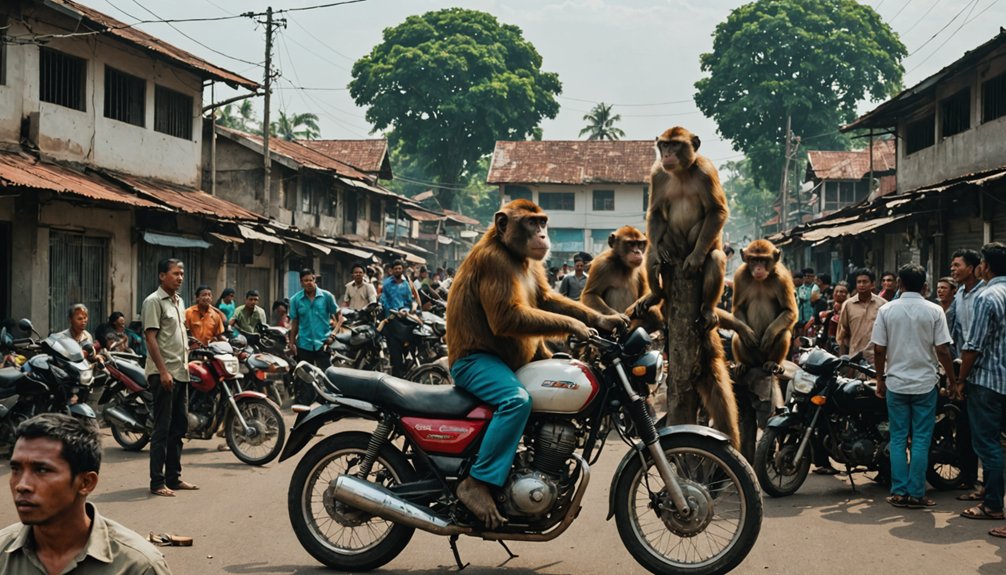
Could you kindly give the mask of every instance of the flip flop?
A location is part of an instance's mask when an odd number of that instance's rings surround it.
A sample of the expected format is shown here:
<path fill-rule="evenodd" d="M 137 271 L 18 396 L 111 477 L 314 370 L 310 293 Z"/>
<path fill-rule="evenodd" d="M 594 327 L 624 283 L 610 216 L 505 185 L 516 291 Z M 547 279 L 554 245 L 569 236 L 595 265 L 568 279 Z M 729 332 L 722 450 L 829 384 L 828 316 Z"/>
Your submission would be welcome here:
<path fill-rule="evenodd" d="M 905 499 L 905 507 L 913 509 L 918 509 L 937 506 L 936 500 L 926 497 L 912 497 L 910 496 Z"/>
<path fill-rule="evenodd" d="M 199 486 L 183 481 L 182 481 L 176 485 L 170 487 L 171 490 L 199 490 Z"/>
<path fill-rule="evenodd" d="M 164 497 L 175 497 L 176 495 L 173 490 L 165 486 L 155 489 L 151 489 L 150 492 L 152 495 Z"/>
<path fill-rule="evenodd" d="M 984 493 L 982 490 L 977 490 L 968 493 L 957 496 L 955 500 L 962 501 L 983 501 Z"/>
<path fill-rule="evenodd" d="M 988 534 L 994 537 L 1001 538 L 1006 538 L 1006 527 L 997 527 L 989 530 Z"/>
<path fill-rule="evenodd" d="M 894 507 L 903 508 L 907 507 L 909 498 L 903 495 L 892 495 L 885 498 L 885 501 Z"/>
<path fill-rule="evenodd" d="M 148 536 L 148 540 L 158 546 L 168 546 L 189 547 L 193 545 L 193 537 L 173 535 L 169 533 L 155 534 L 151 531 Z"/>
<path fill-rule="evenodd" d="M 965 518 L 977 520 L 995 520 L 1000 521 L 1004 519 L 1004 515 L 1003 512 L 997 512 L 989 511 L 983 503 L 967 509 L 961 512 L 960 516 Z"/>

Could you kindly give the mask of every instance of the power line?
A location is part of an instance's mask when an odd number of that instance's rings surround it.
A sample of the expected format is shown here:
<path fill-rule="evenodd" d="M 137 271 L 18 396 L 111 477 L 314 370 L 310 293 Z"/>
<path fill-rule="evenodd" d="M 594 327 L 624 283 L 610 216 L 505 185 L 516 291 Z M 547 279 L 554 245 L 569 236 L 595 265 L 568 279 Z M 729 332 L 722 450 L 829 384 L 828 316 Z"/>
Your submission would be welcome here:
<path fill-rule="evenodd" d="M 973 0 L 975 1 L 965 5 L 956 15 L 921 45 L 906 56 L 906 59 L 917 53 L 951 25 L 971 4 L 977 4 L 978 0 Z"/>
<path fill-rule="evenodd" d="M 330 45 L 316 36 L 307 28 L 295 20 L 291 20 L 291 21 L 313 39 L 333 53 L 353 63 L 355 59 L 345 55 L 331 47 Z"/>
<path fill-rule="evenodd" d="M 912 0 L 907 0 L 903 6 L 889 19 L 887 20 L 888 24 L 892 23 L 894 19 L 896 19 L 905 9 L 910 4 Z"/>
<path fill-rule="evenodd" d="M 366 1 L 367 0 L 345 0 L 336 2 L 311 6 L 279 10 L 275 13 L 284 13 L 310 10 L 326 8 L 343 5 L 358 3 Z"/>
<path fill-rule="evenodd" d="M 307 87 L 296 85 L 292 85 L 290 86 L 276 88 L 279 90 L 291 90 L 314 91 L 348 91 L 348 88 L 341 88 L 319 87 Z"/>
<path fill-rule="evenodd" d="M 917 21 L 905 31 L 902 35 L 906 35 L 917 27 L 932 11 L 942 0 L 936 0 Z"/>
<path fill-rule="evenodd" d="M 917 69 L 938 53 L 939 53 L 943 46 L 947 44 L 963 27 L 972 22 L 993 6 L 999 2 L 999 0 L 994 0 L 990 4 L 972 18 L 966 19 L 955 29 L 953 33 L 949 36 L 928 56 L 917 64 L 906 73 L 910 73 Z M 975 0 L 975 6 L 979 0 Z"/>
<path fill-rule="evenodd" d="M 651 107 L 687 103 L 692 103 L 693 99 L 685 99 L 687 100 L 682 100 L 662 102 L 641 104 L 636 103 L 632 104 L 614 103 L 607 103 L 612 106 L 627 107 Z M 574 101 L 593 104 L 597 104 L 598 100 L 583 99 L 559 95 L 558 98 Z"/>

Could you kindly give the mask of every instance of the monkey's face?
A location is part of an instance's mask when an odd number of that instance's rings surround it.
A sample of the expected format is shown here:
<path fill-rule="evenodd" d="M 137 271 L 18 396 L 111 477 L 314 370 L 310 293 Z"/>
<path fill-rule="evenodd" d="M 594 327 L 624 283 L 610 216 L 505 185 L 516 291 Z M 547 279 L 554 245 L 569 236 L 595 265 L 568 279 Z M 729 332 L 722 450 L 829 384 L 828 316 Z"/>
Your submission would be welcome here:
<path fill-rule="evenodd" d="M 673 171 L 682 167 L 685 163 L 685 157 L 690 154 L 690 150 L 685 150 L 689 146 L 684 142 L 679 140 L 661 141 L 658 142 L 657 146 L 662 166 L 665 171 Z"/>
<path fill-rule="evenodd" d="M 624 241 L 622 246 L 623 260 L 628 267 L 635 268 L 643 263 L 644 254 L 647 244 L 647 240 L 638 240 L 634 241 Z"/>
<path fill-rule="evenodd" d="M 550 242 L 547 232 L 547 216 L 525 216 L 521 222 L 521 230 L 527 235 L 526 251 L 527 257 L 540 261 L 546 258 L 550 250 Z"/>
<path fill-rule="evenodd" d="M 750 258 L 748 261 L 748 269 L 754 279 L 760 282 L 765 280 L 769 276 L 770 270 L 769 268 L 771 260 L 759 258 Z"/>

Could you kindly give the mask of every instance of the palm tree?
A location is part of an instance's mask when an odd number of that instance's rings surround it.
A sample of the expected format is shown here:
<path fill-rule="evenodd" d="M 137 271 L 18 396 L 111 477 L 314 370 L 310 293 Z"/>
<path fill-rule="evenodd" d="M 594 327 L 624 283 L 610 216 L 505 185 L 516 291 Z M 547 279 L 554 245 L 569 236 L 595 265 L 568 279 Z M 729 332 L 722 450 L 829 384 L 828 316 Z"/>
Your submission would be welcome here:
<path fill-rule="evenodd" d="M 589 134 L 587 140 L 618 140 L 626 134 L 621 130 L 613 125 L 622 118 L 617 114 L 612 115 L 612 111 L 613 105 L 606 105 L 602 102 L 593 107 L 590 113 L 583 116 L 583 120 L 587 121 L 588 125 L 580 131 L 579 135 Z"/>
<path fill-rule="evenodd" d="M 234 104 L 228 104 L 222 107 L 218 113 L 216 123 L 221 126 L 246 132 L 259 133 L 260 129 L 256 125 L 258 122 L 254 115 L 251 102 L 250 100 L 246 99 L 235 109 Z"/>
<path fill-rule="evenodd" d="M 284 112 L 280 111 L 279 116 L 276 122 L 272 123 L 270 130 L 272 134 L 289 141 L 300 139 L 311 140 L 320 138 L 320 129 L 318 125 L 318 116 L 313 113 L 307 113 L 293 114 L 289 116 Z"/>

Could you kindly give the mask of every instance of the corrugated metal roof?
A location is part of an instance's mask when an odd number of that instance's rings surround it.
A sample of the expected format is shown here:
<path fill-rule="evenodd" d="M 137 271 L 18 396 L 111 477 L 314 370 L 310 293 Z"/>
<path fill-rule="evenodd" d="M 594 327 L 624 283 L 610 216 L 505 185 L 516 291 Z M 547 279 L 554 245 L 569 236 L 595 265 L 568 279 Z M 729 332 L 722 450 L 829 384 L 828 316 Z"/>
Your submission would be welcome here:
<path fill-rule="evenodd" d="M 265 217 L 250 211 L 239 205 L 201 191 L 165 182 L 156 181 L 127 175 L 109 173 L 108 176 L 132 188 L 141 194 L 155 199 L 181 212 L 204 216 L 213 216 L 217 218 L 228 220 L 236 220 L 265 221 Z"/>
<path fill-rule="evenodd" d="M 383 179 L 392 179 L 391 165 L 388 156 L 388 144 L 386 139 L 368 139 L 366 140 L 296 140 L 297 143 L 328 156 L 339 160 L 362 171 L 377 175 Z"/>
<path fill-rule="evenodd" d="M 578 184 L 601 183 L 646 183 L 655 157 L 653 141 L 622 140 L 618 141 L 497 141 L 487 179 L 489 184 L 523 183 Z"/>
<path fill-rule="evenodd" d="M 74 195 L 93 200 L 151 209 L 166 209 L 161 205 L 136 196 L 95 174 L 74 170 L 65 166 L 40 162 L 31 156 L 14 152 L 0 152 L 0 187 L 18 187 L 48 190 L 58 193 Z"/>
<path fill-rule="evenodd" d="M 829 151 L 813 150 L 807 152 L 808 162 L 808 174 L 818 179 L 827 180 L 859 180 L 867 176 L 870 172 L 870 154 L 868 149 L 848 151 Z M 874 143 L 873 164 L 874 172 L 887 172 L 896 168 L 896 156 L 894 139 Z"/>
<path fill-rule="evenodd" d="M 444 219 L 445 217 L 419 210 L 410 208 L 404 208 L 402 211 L 412 220 L 421 222 L 436 221 Z"/>
<path fill-rule="evenodd" d="M 210 63 L 164 41 L 91 8 L 70 0 L 49 0 L 55 4 L 59 4 L 76 12 L 89 23 L 88 27 L 97 30 L 107 30 L 107 35 L 131 44 L 182 67 L 187 68 L 199 75 L 254 90 L 260 88 L 258 83 Z"/>
<path fill-rule="evenodd" d="M 277 155 L 288 159 L 301 166 L 318 171 L 333 172 L 338 175 L 365 182 L 369 180 L 370 176 L 346 163 L 294 141 L 287 141 L 280 138 L 270 137 L 270 155 Z M 261 154 L 263 146 L 262 136 L 232 129 L 217 125 L 216 129 L 218 134 L 244 144 Z"/>

